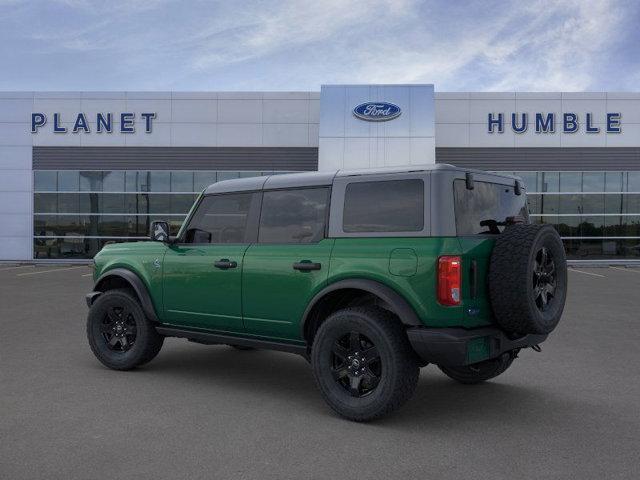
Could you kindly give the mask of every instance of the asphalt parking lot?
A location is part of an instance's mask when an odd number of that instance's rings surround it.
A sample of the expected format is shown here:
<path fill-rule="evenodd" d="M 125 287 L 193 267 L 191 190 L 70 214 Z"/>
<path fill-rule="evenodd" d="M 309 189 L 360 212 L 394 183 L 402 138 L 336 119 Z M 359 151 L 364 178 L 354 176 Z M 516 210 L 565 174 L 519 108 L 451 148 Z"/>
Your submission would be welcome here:
<path fill-rule="evenodd" d="M 640 472 L 640 269 L 615 267 L 571 270 L 568 304 L 561 324 L 538 353 L 527 349 L 504 375 L 484 385 L 464 386 L 451 381 L 432 366 L 423 369 L 416 395 L 399 413 L 374 423 L 358 424 L 339 419 L 323 404 L 306 361 L 294 355 L 264 351 L 237 351 L 225 346 L 204 346 L 169 338 L 159 356 L 146 367 L 130 372 L 115 372 L 102 367 L 89 351 L 85 336 L 86 308 L 83 295 L 93 285 L 86 266 L 16 266 L 4 264 L 0 268 L 0 478 L 95 479 L 126 478 L 289 479 L 463 479 L 531 478 L 632 479 Z"/>

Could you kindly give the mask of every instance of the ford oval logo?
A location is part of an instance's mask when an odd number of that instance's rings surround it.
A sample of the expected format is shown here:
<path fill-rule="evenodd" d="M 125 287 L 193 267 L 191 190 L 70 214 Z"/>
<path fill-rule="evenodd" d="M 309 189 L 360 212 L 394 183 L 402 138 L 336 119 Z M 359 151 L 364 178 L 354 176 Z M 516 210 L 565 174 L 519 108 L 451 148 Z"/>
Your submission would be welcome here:
<path fill-rule="evenodd" d="M 401 113 L 400 107 L 394 104 L 386 102 L 367 102 L 356 106 L 353 110 L 353 114 L 360 119 L 368 121 L 387 121 L 398 117 Z"/>

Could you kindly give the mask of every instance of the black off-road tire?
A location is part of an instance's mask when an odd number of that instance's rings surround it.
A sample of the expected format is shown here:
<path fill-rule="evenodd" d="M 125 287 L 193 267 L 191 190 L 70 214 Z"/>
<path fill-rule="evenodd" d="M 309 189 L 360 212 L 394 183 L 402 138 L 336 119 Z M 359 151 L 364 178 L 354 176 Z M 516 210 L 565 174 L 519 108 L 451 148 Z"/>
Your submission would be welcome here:
<path fill-rule="evenodd" d="M 352 307 L 335 312 L 322 323 L 316 335 L 312 346 L 311 361 L 314 377 L 324 399 L 335 412 L 344 417 L 356 421 L 368 421 L 388 414 L 396 410 L 410 398 L 416 389 L 419 375 L 418 360 L 409 343 L 405 330 L 396 316 L 379 307 Z M 371 355 L 360 364 L 367 379 L 362 378 L 356 390 L 364 392 L 361 396 L 355 396 L 351 393 L 353 388 L 350 377 L 334 378 L 334 370 L 338 376 L 348 367 L 353 368 L 353 363 L 342 363 L 336 352 L 344 343 L 345 336 L 349 350 L 354 343 L 351 339 L 358 338 L 361 354 L 357 355 L 357 360 L 365 359 L 368 351 Z M 376 386 L 365 392 L 365 388 L 374 378 L 378 379 Z M 375 361 L 375 353 L 371 349 L 372 344 L 380 357 Z M 358 336 L 354 336 L 352 332 L 356 332 Z"/>
<path fill-rule="evenodd" d="M 548 334 L 557 326 L 564 308 L 567 291 L 567 271 L 565 251 L 560 237 L 555 229 L 550 225 L 528 224 L 514 224 L 507 227 L 496 239 L 489 266 L 489 291 L 491 304 L 496 321 L 505 331 L 520 334 Z M 544 252 L 546 252 L 548 262 L 541 268 Z"/>
<path fill-rule="evenodd" d="M 103 365 L 115 370 L 129 370 L 151 361 L 159 352 L 163 344 L 164 337 L 158 334 L 151 322 L 146 318 L 138 300 L 131 291 L 124 289 L 109 290 L 98 297 L 90 308 L 87 320 L 87 335 L 90 347 L 96 357 Z M 107 337 L 111 334 L 105 332 L 111 320 L 108 314 L 117 315 L 112 312 L 120 312 L 120 318 L 126 317 L 135 334 L 130 337 L 133 341 L 127 340 L 129 347 L 121 352 L 110 347 Z M 114 346 L 122 348 L 121 343 Z"/>
<path fill-rule="evenodd" d="M 443 373 L 452 379 L 464 384 L 477 384 L 496 377 L 501 374 L 509 368 L 517 356 L 508 352 L 497 358 L 484 361 L 476 364 L 458 367 L 451 367 L 437 366 Z"/>

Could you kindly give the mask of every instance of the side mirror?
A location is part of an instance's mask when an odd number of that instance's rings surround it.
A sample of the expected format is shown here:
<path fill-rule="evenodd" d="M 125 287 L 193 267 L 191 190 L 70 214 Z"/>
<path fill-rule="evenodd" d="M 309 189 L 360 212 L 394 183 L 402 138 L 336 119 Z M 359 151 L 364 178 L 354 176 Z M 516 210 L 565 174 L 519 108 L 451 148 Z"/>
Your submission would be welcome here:
<path fill-rule="evenodd" d="M 150 237 L 152 241 L 157 241 L 165 243 L 169 241 L 169 224 L 165 221 L 152 221 L 151 226 Z"/>

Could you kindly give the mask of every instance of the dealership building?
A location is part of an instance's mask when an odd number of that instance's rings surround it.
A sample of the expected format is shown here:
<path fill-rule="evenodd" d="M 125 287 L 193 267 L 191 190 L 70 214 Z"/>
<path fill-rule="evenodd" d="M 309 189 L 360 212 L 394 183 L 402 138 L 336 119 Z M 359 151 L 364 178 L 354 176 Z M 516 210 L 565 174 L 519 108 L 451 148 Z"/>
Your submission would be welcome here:
<path fill-rule="evenodd" d="M 27 261 L 81 260 L 90 258 L 107 242 L 146 239 L 151 220 L 166 219 L 177 229 L 195 199 L 205 186 L 224 179 L 302 171 L 372 168 L 440 163 L 520 175 L 525 182 L 532 221 L 553 224 L 561 234 L 570 260 L 605 261 L 640 261 L 640 93 L 605 92 L 585 93 L 561 92 L 434 92 L 434 85 L 326 85 L 316 92 L 0 92 L 0 260 Z"/>

